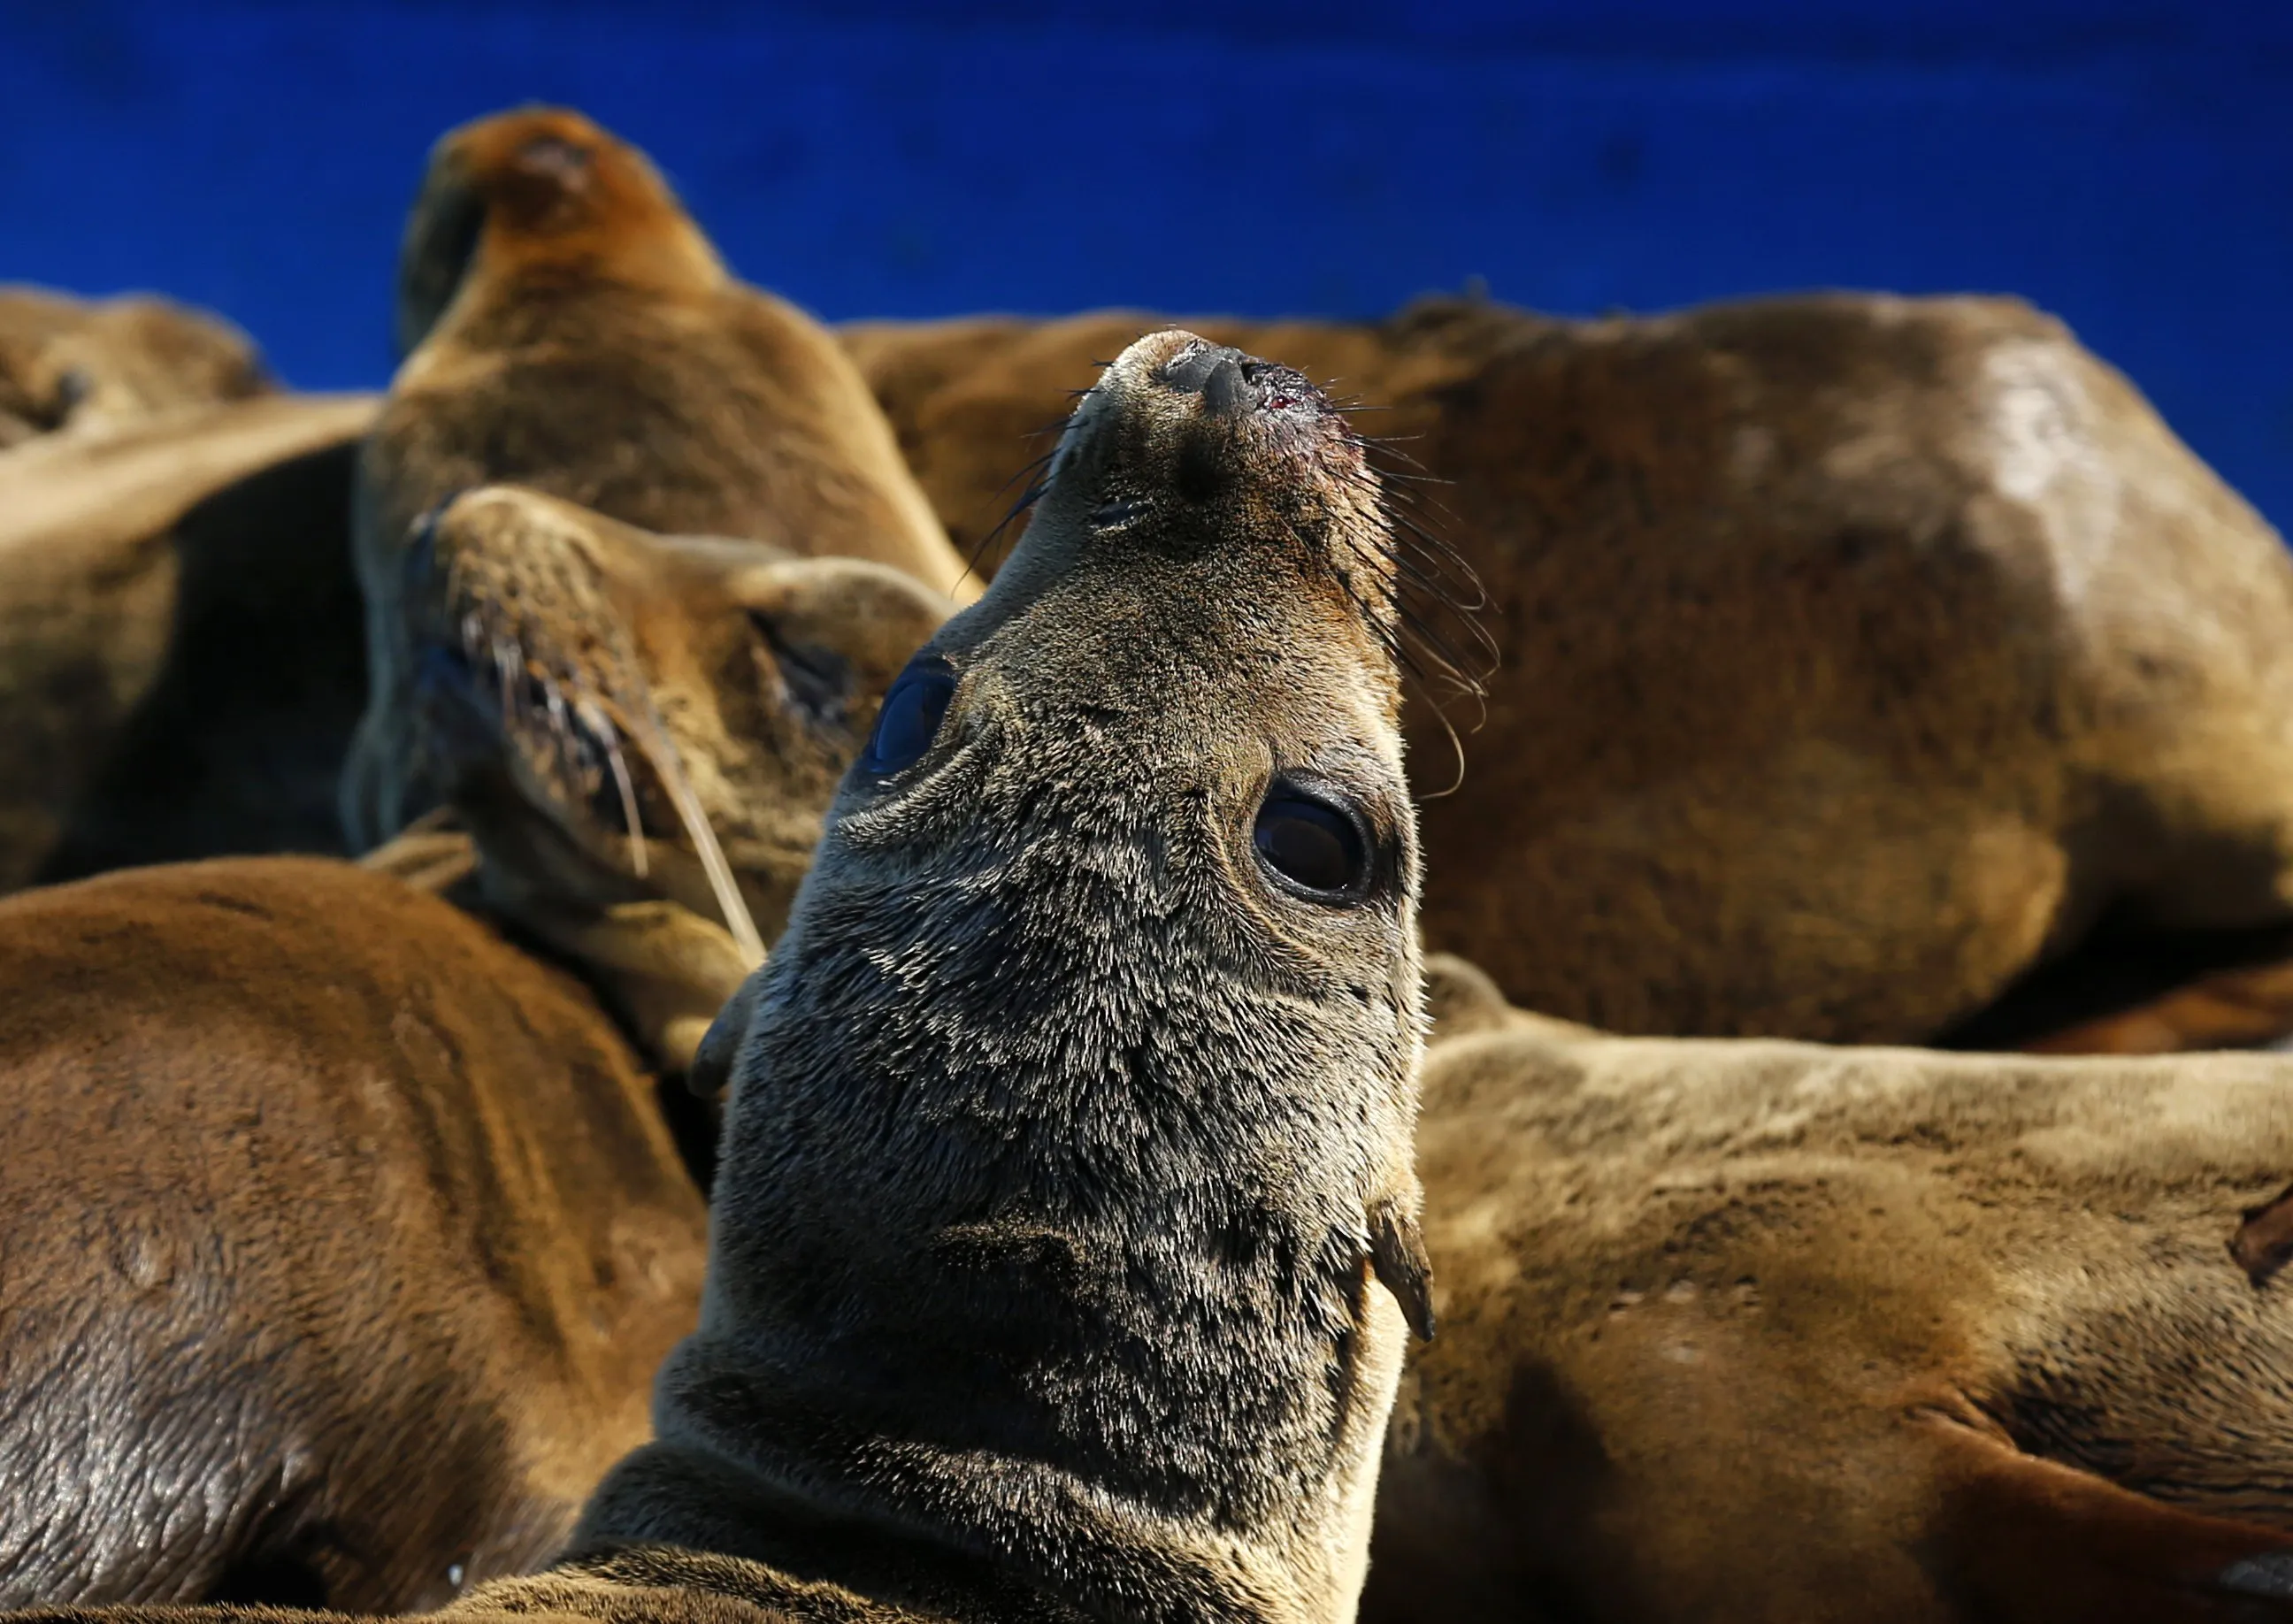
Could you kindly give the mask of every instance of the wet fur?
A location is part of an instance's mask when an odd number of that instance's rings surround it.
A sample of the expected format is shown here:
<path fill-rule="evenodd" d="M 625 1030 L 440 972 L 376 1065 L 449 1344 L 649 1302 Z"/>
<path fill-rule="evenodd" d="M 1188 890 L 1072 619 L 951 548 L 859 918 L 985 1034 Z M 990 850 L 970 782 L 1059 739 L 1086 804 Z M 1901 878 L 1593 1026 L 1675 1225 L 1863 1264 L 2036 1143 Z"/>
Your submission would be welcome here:
<path fill-rule="evenodd" d="M 1364 1620 L 1549 1620 L 1568 1624 L 1757 1620 L 2221 1620 L 2293 1617 L 2293 1601 L 2237 1593 L 2225 1576 L 2236 1563 L 2286 1563 L 2293 1548 L 2293 1309 L 2279 1281 L 2257 1291 L 2227 1250 L 2244 1209 L 2278 1192 L 2293 1158 L 2293 1062 L 2264 1057 L 2053 1061 L 1754 1042 L 1626 1040 L 1512 1021 L 1482 1005 L 1430 1047 L 1419 1147 L 1443 1335 L 1413 1358 L 1390 1437 Z"/>
<path fill-rule="evenodd" d="M 1359 418 L 1403 472 L 1435 476 L 1414 498 L 1487 585 L 1502 657 L 1457 793 L 1426 803 L 1428 942 L 1477 960 L 1522 1005 L 1616 1030 L 1883 1041 L 1932 1039 L 2085 937 L 2106 914 L 2125 929 L 2235 929 L 2285 920 L 2293 894 L 2293 567 L 2276 535 L 2176 439 L 2134 389 L 2054 321 L 2013 301 L 1821 295 L 1714 306 L 1666 317 L 1565 323 L 1479 302 L 1430 301 L 1379 325 L 1203 322 L 1206 335 L 1285 358 L 1347 396 L 1388 408 Z M 979 546 L 1011 504 L 1010 481 L 1100 358 L 1155 319 L 1117 311 L 1040 324 L 994 319 L 842 331 L 959 545 Z M 1409 715 L 1422 790 L 1446 788 L 1454 766 L 1431 703 Z M 1451 701 L 1449 720 L 1469 728 L 1477 707 Z"/>
<path fill-rule="evenodd" d="M 795 307 L 734 279 L 643 155 L 576 114 L 534 109 L 481 120 L 441 140 L 411 215 L 401 278 L 401 335 L 411 346 L 363 458 L 354 536 L 369 611 L 374 699 L 345 782 L 344 812 L 354 846 L 378 844 L 431 803 L 435 792 L 409 782 L 402 725 L 409 660 L 398 602 L 406 551 L 417 522 L 457 494 L 490 482 L 515 482 L 657 533 L 744 537 L 804 557 L 848 557 L 890 565 L 943 592 L 958 588 L 963 569 L 909 474 L 863 384 L 827 334 Z"/>
<path fill-rule="evenodd" d="M 0 1186 L 0 1600 L 10 1604 L 274 1598 L 384 1611 L 444 1603 L 465 1583 L 533 1566 L 563 1543 L 581 1500 L 612 1459 L 648 1434 L 644 1395 L 652 1366 L 696 1314 L 706 1213 L 653 1101 L 654 1081 L 587 990 L 443 902 L 339 862 L 273 858 L 151 868 L 0 901 L 0 1080 L 9 1127 Z"/>

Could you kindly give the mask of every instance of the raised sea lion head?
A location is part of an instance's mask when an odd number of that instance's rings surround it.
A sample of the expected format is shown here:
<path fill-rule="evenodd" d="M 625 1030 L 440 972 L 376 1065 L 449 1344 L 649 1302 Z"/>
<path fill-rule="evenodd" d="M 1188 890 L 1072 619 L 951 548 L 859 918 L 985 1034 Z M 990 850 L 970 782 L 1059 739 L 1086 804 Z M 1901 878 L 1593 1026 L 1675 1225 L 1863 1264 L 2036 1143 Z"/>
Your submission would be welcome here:
<path fill-rule="evenodd" d="M 474 836 L 495 902 L 596 967 L 655 973 L 674 987 L 699 976 L 668 1016 L 683 1031 L 674 1042 L 644 1031 L 678 1061 L 786 917 L 839 779 L 873 723 L 877 701 L 907 655 L 941 623 L 947 601 L 887 566 L 846 559 L 799 560 L 761 542 L 658 536 L 531 490 L 497 485 L 464 494 L 426 520 L 407 557 L 404 603 L 417 664 L 400 770 L 436 773 Z"/>
<path fill-rule="evenodd" d="M 586 278 L 607 271 L 619 279 L 673 289 L 716 287 L 727 274 L 714 249 L 644 154 L 575 111 L 536 107 L 482 117 L 446 133 L 434 146 L 401 248 L 394 336 L 401 357 L 420 344 L 482 258 L 502 257 L 529 267 L 555 263 Z"/>
<path fill-rule="evenodd" d="M 1300 375 L 1179 332 L 1160 332 L 1125 350 L 1075 412 L 1025 540 L 982 601 L 942 628 L 895 683 L 838 800 L 783 939 L 713 1030 L 696 1071 L 733 1079 L 703 1327 L 665 1367 L 655 1403 L 663 1443 L 627 1461 L 591 1507 L 587 1538 L 698 1545 L 812 1571 L 821 1541 L 786 1531 L 850 1516 L 906 1566 L 839 1575 L 864 1589 L 980 1582 L 1111 1618 L 1349 1618 L 1363 1574 L 1375 1457 L 1409 1320 L 1430 1330 L 1412 1145 L 1421 1032 L 1414 823 L 1401 768 L 1393 547 L 1376 484 L 1343 420 Z"/>

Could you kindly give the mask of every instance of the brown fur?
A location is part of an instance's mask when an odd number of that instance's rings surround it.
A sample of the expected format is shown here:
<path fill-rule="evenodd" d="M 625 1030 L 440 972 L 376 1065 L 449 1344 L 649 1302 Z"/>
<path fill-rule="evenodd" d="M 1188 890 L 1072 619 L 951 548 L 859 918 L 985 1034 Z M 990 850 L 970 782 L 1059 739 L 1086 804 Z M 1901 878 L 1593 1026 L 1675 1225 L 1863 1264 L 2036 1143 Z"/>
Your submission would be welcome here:
<path fill-rule="evenodd" d="M 393 734 L 409 675 L 397 603 L 409 537 L 418 519 L 462 490 L 498 481 L 522 484 L 659 533 L 749 537 L 800 557 L 849 557 L 892 566 L 943 592 L 959 589 L 963 568 L 903 466 L 887 427 L 852 366 L 824 331 L 795 307 L 734 279 L 642 154 L 574 113 L 531 109 L 481 120 L 444 136 L 435 150 L 409 228 L 400 285 L 400 335 L 409 352 L 362 461 L 356 546 L 369 608 L 373 702 L 344 786 L 344 816 L 355 844 L 370 845 L 393 833 L 430 799 L 404 772 L 405 742 Z"/>
<path fill-rule="evenodd" d="M 725 859 L 744 909 L 766 940 L 778 932 L 819 839 L 822 817 L 893 675 L 944 618 L 945 599 L 891 568 L 847 558 L 797 558 L 765 543 L 658 537 L 555 498 L 512 487 L 487 487 L 457 498 L 422 527 L 399 605 L 416 673 L 389 724 L 405 751 L 398 768 L 443 789 L 482 852 L 477 884 L 489 906 L 576 960 L 609 992 L 653 1056 L 680 1069 L 719 1006 L 756 962 L 727 933 L 692 830 L 678 816 L 671 788 L 681 783 Z"/>
<path fill-rule="evenodd" d="M 696 1313 L 706 1215 L 653 1103 L 652 1079 L 587 990 L 443 902 L 339 862 L 272 858 L 143 869 L 0 901 L 0 1079 L 9 1149 L 0 1171 L 0 1601 L 304 1599 L 383 1611 L 444 1602 L 464 1583 L 525 1569 L 554 1551 L 599 1474 L 649 1432 L 644 1394 L 652 1367 Z"/>
<path fill-rule="evenodd" d="M 1364 1620 L 1549 1620 L 1564 1624 L 2190 1620 L 2293 1618 L 2293 1301 L 2280 1281 L 2257 1291 L 2224 1249 L 2246 1207 L 2281 1190 L 2293 1155 L 2293 1062 L 2254 1055 L 2151 1061 L 2038 1060 L 1746 1042 L 1625 1039 L 1483 1022 L 1430 1048 L 1419 1143 L 1443 1333 L 1412 1360 L 1389 1442 Z"/>
<path fill-rule="evenodd" d="M 26 1096 L 8 1137 L 21 1219 L 0 1228 L 0 1564 L 18 1576 L 0 1599 L 166 1600 L 296 1595 L 377 1610 L 439 1603 L 465 1578 L 519 1571 L 553 1554 L 603 1468 L 645 1435 L 643 1391 L 661 1353 L 691 1323 L 701 1261 L 701 1217 L 638 1060 L 590 992 L 531 955 L 537 940 L 604 993 L 652 1061 L 678 1066 L 752 960 L 682 898 L 712 907 L 656 767 L 627 747 L 645 874 L 633 871 L 630 833 L 563 723 L 590 693 L 652 716 L 752 907 L 775 930 L 818 837 L 821 815 L 898 664 L 942 619 L 939 596 L 884 565 L 790 557 L 763 543 L 664 540 L 536 493 L 490 487 L 450 503 L 423 532 L 424 572 L 401 602 L 428 674 L 409 733 L 429 745 L 464 830 L 409 832 L 378 860 L 513 921 L 519 946 L 390 879 L 330 864 L 257 862 L 159 869 L 25 896 L 0 928 L 18 953 L 0 1078 Z M 90 1095 L 115 1098 L 112 1153 L 82 1156 Z M 21 1192 L 46 1183 L 76 1225 L 57 1230 Z M 244 1142 L 218 1173 L 186 1183 L 175 1170 Z M 117 1265 L 86 1235 L 129 1235 Z M 95 1341 L 113 1356 L 91 1369 L 72 1350 Z M 539 672 L 572 709 L 535 697 Z"/>
<path fill-rule="evenodd" d="M 1428 941 L 1471 956 L 1526 1006 L 1617 1030 L 1872 1040 L 1927 1039 L 1994 1000 L 2021 974 L 2080 941 L 2106 911 L 2135 926 L 2224 929 L 2285 919 L 2293 896 L 2293 567 L 2277 537 L 2178 441 L 2130 385 L 2050 319 L 2013 301 L 1830 295 L 1721 305 L 1651 319 L 1558 322 L 1484 303 L 1426 303 L 1379 326 L 1198 323 L 1210 336 L 1278 355 L 1390 411 L 1363 422 L 1442 481 L 1421 499 L 1487 583 L 1503 657 L 1457 794 L 1426 803 Z M 958 544 L 976 545 L 1010 505 L 1007 483 L 1090 367 L 1150 319 L 1114 312 L 1048 323 L 865 324 L 843 332 Z M 1446 786 L 1453 764 L 1429 709 L 1410 719 L 1425 790 Z"/>
<path fill-rule="evenodd" d="M 733 1074 L 702 1327 L 665 1365 L 657 1394 L 660 1441 L 622 1463 L 591 1503 L 572 1557 L 552 1573 L 494 1585 L 457 1612 L 611 1620 L 1340 1620 L 1359 1586 L 1377 1450 L 1409 1301 L 1424 1291 L 1407 1151 L 1419 1035 L 1413 828 L 1400 774 L 1390 575 L 1375 492 L 1339 421 L 1300 379 L 1172 333 L 1141 342 L 1102 381 L 1028 547 L 923 656 L 960 675 L 942 720 L 896 764 L 854 769 L 784 938 L 712 1035 L 706 1054 Z M 1359 812 L 1370 865 L 1343 903 L 1287 891 L 1253 856 L 1252 820 L 1280 772 Z"/>
<path fill-rule="evenodd" d="M 53 434 L 0 452 L 0 891 L 109 867 L 237 852 L 339 849 L 333 784 L 363 696 L 361 616 L 346 540 L 352 443 L 373 415 L 369 399 L 276 396 L 172 411 L 113 429 Z"/>
<path fill-rule="evenodd" d="M 30 287 L 0 285 L 0 450 L 53 432 L 101 432 L 170 410 L 250 398 L 271 388 L 254 345 L 245 334 L 216 317 L 154 298 L 135 295 L 93 302 Z"/>

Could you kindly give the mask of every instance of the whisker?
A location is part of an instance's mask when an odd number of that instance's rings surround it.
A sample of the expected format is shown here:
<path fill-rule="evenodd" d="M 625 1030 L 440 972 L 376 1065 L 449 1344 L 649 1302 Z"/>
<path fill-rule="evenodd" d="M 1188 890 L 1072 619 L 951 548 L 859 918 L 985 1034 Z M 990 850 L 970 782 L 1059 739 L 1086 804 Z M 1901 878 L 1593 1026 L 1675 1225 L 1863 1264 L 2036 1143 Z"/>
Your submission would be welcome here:
<path fill-rule="evenodd" d="M 632 868 L 641 878 L 649 871 L 640 811 L 631 774 L 620 744 L 620 733 L 604 708 L 586 694 L 579 705 L 583 722 L 602 747 L 620 804 L 625 828 L 628 834 Z"/>
<path fill-rule="evenodd" d="M 620 729 L 655 772 L 701 863 L 725 923 L 751 967 L 764 962 L 765 946 L 734 880 L 731 867 L 683 768 L 681 760 L 647 690 L 639 683 L 637 691 L 646 714 L 635 719 L 612 695 L 599 696 L 611 707 Z"/>

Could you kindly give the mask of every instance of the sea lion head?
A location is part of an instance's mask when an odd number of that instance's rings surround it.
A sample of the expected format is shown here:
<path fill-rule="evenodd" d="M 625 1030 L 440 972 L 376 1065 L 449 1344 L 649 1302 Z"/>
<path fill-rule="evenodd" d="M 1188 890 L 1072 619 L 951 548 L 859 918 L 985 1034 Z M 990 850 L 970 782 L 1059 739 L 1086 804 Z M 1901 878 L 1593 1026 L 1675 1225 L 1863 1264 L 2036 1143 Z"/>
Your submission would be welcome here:
<path fill-rule="evenodd" d="M 1175 331 L 1133 343 L 1088 392 L 1055 455 L 1033 524 L 992 588 L 908 662 L 843 787 L 784 938 L 713 1030 L 701 1068 L 734 1079 L 703 1328 L 664 1370 L 657 1406 L 668 1452 L 744 1460 L 760 1483 L 828 1483 L 953 1544 L 986 1542 L 1039 1586 L 1119 1588 L 1139 1616 L 1345 1618 L 1360 1583 L 1375 1458 L 1408 1317 L 1430 1330 L 1411 1151 L 1421 1033 L 1414 820 L 1402 774 L 1394 553 L 1376 482 L 1341 416 L 1300 374 Z M 641 1464 L 596 1502 L 592 1532 L 668 1537 Z"/>
<path fill-rule="evenodd" d="M 675 290 L 717 287 L 727 275 L 713 247 L 644 154 L 575 111 L 534 106 L 480 118 L 448 133 L 435 145 L 401 246 L 395 328 L 401 358 L 417 348 L 476 271 L 493 279 L 558 274 L 612 278 L 644 287 Z"/>
<path fill-rule="evenodd" d="M 906 657 L 944 618 L 946 599 L 885 566 L 846 559 L 803 560 L 754 541 L 659 537 L 564 501 L 513 486 L 468 491 L 425 520 L 406 558 L 403 602 L 416 660 L 403 754 L 389 764 L 436 781 L 474 835 L 489 890 L 506 910 L 550 934 L 596 929 L 598 919 L 661 919 L 652 903 L 669 903 L 694 925 L 720 917 L 742 954 L 729 981 L 715 986 L 686 1037 L 693 1039 L 785 917 L 839 779 L 872 724 L 877 700 Z M 598 943 L 559 943 L 592 958 Z"/>
<path fill-rule="evenodd" d="M 255 346 L 245 333 L 220 317 L 146 295 L 87 301 L 36 287 L 0 285 L 0 448 L 59 429 L 111 431 L 150 416 L 268 393 L 273 387 Z"/>

